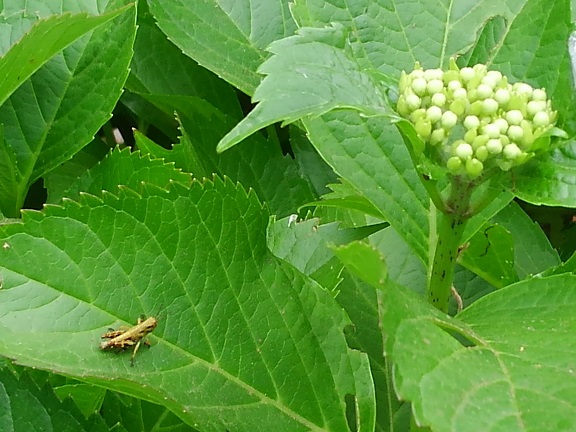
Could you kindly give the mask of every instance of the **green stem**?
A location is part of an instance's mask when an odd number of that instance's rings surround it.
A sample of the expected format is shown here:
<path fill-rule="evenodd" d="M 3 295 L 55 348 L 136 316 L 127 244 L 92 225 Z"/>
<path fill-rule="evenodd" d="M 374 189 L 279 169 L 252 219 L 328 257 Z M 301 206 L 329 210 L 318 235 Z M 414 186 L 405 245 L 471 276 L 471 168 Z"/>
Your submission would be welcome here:
<path fill-rule="evenodd" d="M 451 188 L 451 192 L 446 205 L 446 212 L 438 212 L 436 246 L 430 276 L 428 291 L 428 301 L 441 311 L 447 312 L 452 288 L 458 251 L 469 214 L 471 187 L 470 183 L 459 181 L 455 178 Z"/>

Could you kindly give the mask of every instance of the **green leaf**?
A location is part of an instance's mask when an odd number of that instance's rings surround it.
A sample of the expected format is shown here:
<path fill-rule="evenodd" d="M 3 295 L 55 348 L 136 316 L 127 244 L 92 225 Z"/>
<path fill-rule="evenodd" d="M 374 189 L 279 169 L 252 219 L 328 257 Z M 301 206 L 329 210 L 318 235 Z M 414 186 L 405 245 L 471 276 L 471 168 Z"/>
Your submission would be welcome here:
<path fill-rule="evenodd" d="M 148 2 L 151 11 L 163 32 L 186 54 L 203 66 L 220 76 L 247 94 L 252 94 L 260 81 L 260 77 L 256 72 L 257 67 L 267 58 L 264 50 L 271 42 L 293 33 L 296 27 L 291 17 L 287 1 L 272 2 L 265 0 L 256 0 L 236 2 L 224 4 L 211 1 L 191 2 L 184 0 L 167 0 L 160 2 L 152 1 Z"/>
<path fill-rule="evenodd" d="M 507 229 L 512 235 L 514 239 L 514 271 L 521 280 L 533 275 L 541 273 L 552 267 L 558 266 L 561 262 L 557 252 L 551 245 L 548 239 L 540 226 L 529 217 L 520 207 L 517 203 L 513 202 L 493 217 L 492 221 L 501 225 Z"/>
<path fill-rule="evenodd" d="M 120 95 L 127 73 L 135 31 L 135 9 L 134 6 L 117 10 L 101 21 L 108 22 L 70 45 L 62 52 L 54 56 L 16 90 L 0 108 L 0 123 L 4 123 L 4 147 L 1 152 L 10 159 L 17 158 L 8 175 L 0 178 L 4 183 L 0 183 L 0 208 L 5 215 L 16 216 L 20 210 L 28 189 L 37 179 L 70 158 L 91 140 L 96 132 L 109 117 Z M 75 20 L 75 26 L 84 25 L 87 16 Z"/>
<path fill-rule="evenodd" d="M 345 36 L 342 27 L 336 25 L 330 28 L 318 29 L 303 29 L 296 35 L 273 43 L 269 49 L 274 55 L 259 68 L 259 72 L 266 76 L 254 94 L 253 101 L 259 103 L 243 120 L 218 143 L 217 151 L 222 152 L 230 148 L 261 128 L 280 121 L 285 125 L 309 115 L 319 116 L 333 109 L 346 108 L 354 108 L 368 116 L 389 114 L 390 110 L 380 89 L 369 74 L 363 72 L 357 63 L 346 51 L 338 47 Z"/>
<path fill-rule="evenodd" d="M 101 199 L 84 193 L 80 202 L 65 201 L 63 206 L 49 206 L 42 212 L 24 212 L 22 223 L 0 226 L 2 249 L 0 261 L 3 288 L 0 292 L 0 352 L 25 365 L 52 370 L 163 405 L 202 430 L 297 430 L 324 429 L 348 432 L 345 397 L 352 394 L 358 428 L 374 430 L 374 392 L 367 357 L 347 347 L 342 329 L 350 323 L 330 294 L 267 251 L 264 234 L 269 217 L 255 197 L 236 185 L 216 179 L 214 184 L 193 182 L 190 189 L 174 182 L 169 190 L 144 185 L 139 194 L 127 188 L 119 189 L 117 197 L 104 192 Z M 158 316 L 159 326 L 148 338 L 152 345 L 139 351 L 133 368 L 127 356 L 102 351 L 97 347 L 101 336 L 108 328 L 134 324 L 140 314 Z M 50 263 L 49 268 L 37 263 Z"/>
<path fill-rule="evenodd" d="M 509 185 L 516 195 L 523 200 L 536 205 L 573 207 L 576 199 L 576 189 L 574 185 L 576 178 L 576 171 L 573 167 L 576 156 L 576 142 L 572 141 L 553 150 L 549 153 L 539 156 L 537 160 L 532 160 L 515 171 Z"/>
<path fill-rule="evenodd" d="M 140 193 L 147 183 L 162 188 L 168 188 L 174 182 L 189 186 L 193 180 L 191 176 L 178 170 L 168 169 L 166 163 L 160 159 L 153 160 L 147 155 L 142 155 L 138 152 L 131 153 L 129 148 L 120 149 L 116 148 L 90 170 L 86 171 L 73 182 L 66 191 L 64 195 L 68 198 L 76 200 L 80 198 L 81 193 L 88 193 L 99 196 L 105 191 L 116 193 L 119 187 L 127 187 Z"/>
<path fill-rule="evenodd" d="M 462 252 L 460 263 L 473 272 L 481 276 L 495 287 L 501 288 L 517 281 L 518 277 L 514 269 L 514 241 L 510 232 L 500 225 L 495 224 L 487 227 L 482 231 L 479 231 L 467 244 Z"/>
<path fill-rule="evenodd" d="M 273 253 L 282 258 L 316 280 L 324 287 L 337 293 L 335 298 L 351 319 L 353 325 L 347 329 L 347 340 L 350 346 L 368 354 L 376 393 L 377 413 L 377 423 L 375 431 L 380 432 L 394 430 L 405 430 L 408 421 L 405 410 L 401 411 L 402 404 L 397 400 L 392 385 L 392 373 L 390 365 L 383 356 L 383 343 L 378 305 L 382 302 L 382 293 L 350 274 L 343 266 L 341 261 L 334 257 L 334 251 L 328 245 L 341 244 L 363 238 L 372 227 L 364 227 L 357 229 L 338 229 L 336 224 L 317 225 L 317 219 L 294 223 L 289 226 L 285 219 L 274 222 L 268 229 L 268 245 Z M 392 260 L 390 273 L 398 274 L 405 270 L 410 273 L 407 263 Z M 393 238 L 382 236 L 382 232 L 391 230 L 388 228 L 370 236 L 371 241 L 376 236 L 382 237 L 385 244 L 393 243 Z M 379 269 L 382 263 L 376 258 Z"/>
<path fill-rule="evenodd" d="M 381 118 L 366 119 L 353 112 L 347 111 L 327 113 L 320 118 L 308 120 L 304 122 L 310 135 L 311 141 L 318 151 L 335 172 L 349 183 L 376 207 L 410 246 L 422 261 L 427 264 L 429 227 L 429 199 L 397 130 L 393 125 L 385 123 Z"/>
<path fill-rule="evenodd" d="M 96 16 L 90 16 L 85 13 L 52 16 L 36 21 L 32 28 L 0 58 L 0 75 L 4 78 L 0 83 L 0 105 L 4 104 L 11 94 L 35 72 L 43 66 L 55 55 L 87 33 L 126 12 L 130 5 L 126 7 Z M 3 22 L 6 26 L 6 18 Z"/>
<path fill-rule="evenodd" d="M 63 431 L 67 430 L 82 431 L 108 431 L 109 429 L 99 415 L 92 415 L 87 419 L 70 400 L 60 401 L 49 386 L 45 385 L 40 387 L 25 373 L 18 377 L 6 368 L 1 368 L 0 373 L 0 431 Z"/>
<path fill-rule="evenodd" d="M 576 327 L 573 311 L 576 304 L 576 276 L 563 275 L 520 282 L 486 296 L 477 301 L 461 313 L 458 321 L 437 317 L 435 311 L 423 312 L 424 305 L 415 307 L 421 300 L 413 298 L 399 288 L 390 284 L 385 291 L 385 328 L 394 332 L 391 355 L 397 366 L 396 383 L 399 394 L 412 402 L 419 421 L 438 432 L 460 430 L 473 431 L 500 430 L 512 431 L 571 430 L 574 426 L 574 412 L 576 408 L 573 351 L 575 347 L 571 337 Z M 461 342 L 446 330 L 454 331 L 464 338 Z"/>
<path fill-rule="evenodd" d="M 44 177 L 44 185 L 48 193 L 47 202 L 53 204 L 57 203 L 64 197 L 66 193 L 78 180 L 78 178 L 85 174 L 88 170 L 101 161 L 110 150 L 100 138 L 95 138 L 92 142 L 83 148 L 71 159 L 48 173 Z"/>
<path fill-rule="evenodd" d="M 364 281 L 374 288 L 379 288 L 383 286 L 387 278 L 387 271 L 384 258 L 380 255 L 374 253 L 376 249 L 365 243 L 357 242 L 353 242 L 343 246 L 334 248 L 335 253 L 342 261 L 350 272 Z"/>

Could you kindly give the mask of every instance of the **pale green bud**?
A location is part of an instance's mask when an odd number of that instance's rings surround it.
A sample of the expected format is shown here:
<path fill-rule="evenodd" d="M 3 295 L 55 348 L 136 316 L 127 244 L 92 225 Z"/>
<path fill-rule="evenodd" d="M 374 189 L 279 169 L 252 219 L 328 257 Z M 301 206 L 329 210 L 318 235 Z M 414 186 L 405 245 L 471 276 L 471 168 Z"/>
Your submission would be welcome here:
<path fill-rule="evenodd" d="M 467 106 L 465 99 L 456 99 L 449 105 L 449 110 L 456 114 L 458 116 L 460 116 L 464 114 L 466 110 Z"/>
<path fill-rule="evenodd" d="M 483 135 L 479 135 L 473 140 L 472 145 L 473 149 L 477 149 L 481 147 L 486 145 L 490 138 L 486 135 L 485 135 L 481 134 Z"/>
<path fill-rule="evenodd" d="M 478 177 L 482 172 L 483 170 L 483 164 L 478 159 L 474 158 L 471 158 L 466 160 L 466 172 L 471 179 Z"/>
<path fill-rule="evenodd" d="M 486 160 L 489 154 L 489 153 L 486 147 L 484 146 L 480 146 L 480 147 L 476 149 L 474 154 L 475 158 L 483 162 Z"/>
<path fill-rule="evenodd" d="M 411 113 L 410 116 L 410 120 L 414 123 L 421 119 L 425 119 L 426 117 L 426 109 L 422 108 L 419 108 Z"/>
<path fill-rule="evenodd" d="M 461 167 L 462 167 L 462 163 L 461 159 L 455 156 L 451 157 L 447 160 L 446 165 L 447 169 L 453 174 L 457 174 Z"/>
<path fill-rule="evenodd" d="M 472 144 L 476 138 L 477 136 L 477 129 L 470 129 L 465 133 L 464 137 L 464 141 L 470 144 Z"/>
<path fill-rule="evenodd" d="M 430 120 L 424 119 L 419 119 L 415 124 L 415 128 L 420 137 L 426 140 L 430 137 L 432 128 Z"/>
<path fill-rule="evenodd" d="M 445 129 L 441 128 L 437 129 L 435 129 L 432 133 L 430 138 L 430 142 L 432 145 L 436 145 L 440 144 L 445 140 L 446 136 L 446 134 Z"/>

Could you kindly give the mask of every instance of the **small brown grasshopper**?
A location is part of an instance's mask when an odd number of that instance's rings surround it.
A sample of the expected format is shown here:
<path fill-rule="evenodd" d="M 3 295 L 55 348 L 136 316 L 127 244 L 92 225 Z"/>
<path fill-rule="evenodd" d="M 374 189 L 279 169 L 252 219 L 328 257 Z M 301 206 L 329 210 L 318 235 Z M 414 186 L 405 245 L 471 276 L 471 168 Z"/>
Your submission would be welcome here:
<path fill-rule="evenodd" d="M 100 349 L 105 350 L 111 349 L 124 350 L 130 347 L 134 346 L 133 352 L 131 358 L 131 364 L 133 367 L 135 356 L 144 338 L 156 328 L 157 324 L 157 319 L 153 317 L 150 317 L 146 319 L 139 318 L 137 325 L 129 328 L 121 328 L 117 330 L 111 330 L 100 336 L 104 339 L 110 339 L 100 343 Z M 143 341 L 148 345 L 149 342 Z"/>

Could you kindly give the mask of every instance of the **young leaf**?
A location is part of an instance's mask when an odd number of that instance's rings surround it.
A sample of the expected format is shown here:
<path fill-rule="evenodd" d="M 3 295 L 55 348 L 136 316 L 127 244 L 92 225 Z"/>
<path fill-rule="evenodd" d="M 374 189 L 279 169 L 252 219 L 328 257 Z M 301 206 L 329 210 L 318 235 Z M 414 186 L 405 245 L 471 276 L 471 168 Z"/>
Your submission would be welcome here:
<path fill-rule="evenodd" d="M 334 26 L 330 28 L 318 29 L 302 29 L 299 34 L 273 43 L 269 48 L 274 55 L 259 68 L 259 72 L 266 76 L 254 94 L 253 101 L 259 103 L 242 121 L 219 142 L 217 151 L 222 152 L 238 143 L 261 128 L 280 121 L 286 125 L 306 116 L 319 116 L 331 110 L 341 108 L 353 108 L 368 116 L 384 115 L 391 112 L 378 85 L 342 47 L 346 36 L 341 26 Z"/>

